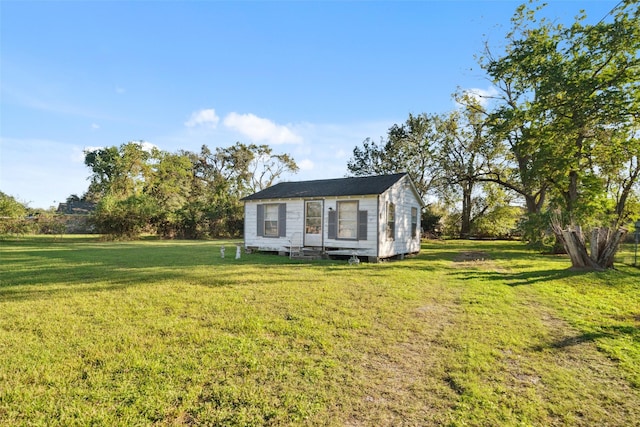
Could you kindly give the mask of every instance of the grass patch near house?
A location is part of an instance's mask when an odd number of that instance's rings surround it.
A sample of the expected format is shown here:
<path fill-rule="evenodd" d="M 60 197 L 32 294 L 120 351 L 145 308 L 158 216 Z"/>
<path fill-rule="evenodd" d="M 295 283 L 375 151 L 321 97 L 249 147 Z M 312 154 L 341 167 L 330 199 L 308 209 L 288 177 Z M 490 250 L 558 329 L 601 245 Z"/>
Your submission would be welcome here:
<path fill-rule="evenodd" d="M 0 245 L 0 425 L 336 425 L 345 426 L 416 425 L 615 425 L 637 425 L 640 418 L 640 270 L 626 264 L 605 273 L 577 273 L 568 270 L 570 262 L 564 257 L 538 255 L 516 242 L 428 241 L 418 256 L 399 261 L 351 266 L 344 261 L 295 261 L 273 255 L 245 254 L 235 261 L 235 241 L 169 241 L 101 242 L 92 237 L 7 239 Z M 226 247 L 226 259 L 219 258 L 222 244 Z"/>

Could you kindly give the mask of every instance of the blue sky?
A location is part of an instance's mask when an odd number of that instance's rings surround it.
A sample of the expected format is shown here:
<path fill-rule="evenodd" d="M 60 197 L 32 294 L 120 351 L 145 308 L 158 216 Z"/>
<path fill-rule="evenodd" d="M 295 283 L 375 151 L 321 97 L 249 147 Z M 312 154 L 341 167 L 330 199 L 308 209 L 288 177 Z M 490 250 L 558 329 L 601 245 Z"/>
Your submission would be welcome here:
<path fill-rule="evenodd" d="M 369 137 L 378 141 L 394 123 L 404 122 L 410 113 L 441 113 L 455 108 L 450 95 L 458 88 L 491 92 L 491 86 L 476 62 L 486 39 L 494 51 L 499 52 L 518 1 L 326 1 L 258 1 L 1 1 L 0 6 L 0 190 L 35 208 L 47 208 L 87 189 L 90 170 L 83 165 L 83 150 L 143 140 L 171 153 L 180 149 L 198 151 L 202 145 L 226 147 L 238 142 L 270 145 L 275 152 L 290 153 L 301 168 L 300 173 L 284 177 L 287 181 L 343 177 L 353 148 Z M 592 21 L 599 21 L 618 1 L 581 1 L 550 1 L 544 15 L 560 22 L 571 22 L 582 8 Z"/>

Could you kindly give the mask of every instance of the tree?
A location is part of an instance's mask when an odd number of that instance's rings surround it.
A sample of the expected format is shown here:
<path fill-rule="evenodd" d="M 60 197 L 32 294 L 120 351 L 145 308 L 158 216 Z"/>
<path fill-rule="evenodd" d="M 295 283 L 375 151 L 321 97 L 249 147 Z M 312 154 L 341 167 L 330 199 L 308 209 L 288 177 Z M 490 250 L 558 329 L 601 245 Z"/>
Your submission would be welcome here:
<path fill-rule="evenodd" d="M 347 167 L 350 173 L 356 176 L 361 176 L 393 173 L 408 172 L 424 199 L 434 191 L 436 182 L 440 173 L 439 165 L 434 160 L 434 153 L 442 137 L 441 127 L 444 119 L 438 115 L 421 114 L 417 115 L 410 114 L 408 119 L 401 125 L 394 124 L 388 131 L 387 140 L 381 139 L 379 145 L 369 139 L 364 140 L 361 147 L 356 146 L 353 151 L 353 156 L 348 162 Z"/>
<path fill-rule="evenodd" d="M 133 194 L 126 197 L 110 194 L 108 194 L 101 199 L 92 217 L 92 220 L 97 229 L 102 233 L 109 235 L 110 237 L 119 239 L 123 238 L 130 239 L 138 237 L 143 232 L 148 231 L 152 231 L 151 226 L 153 218 L 157 215 L 158 210 L 157 205 L 153 199 L 149 196 L 144 194 Z"/>
<path fill-rule="evenodd" d="M 119 176 L 121 172 L 118 169 L 120 162 L 120 154 L 118 148 L 114 146 L 113 147 L 103 148 L 87 151 L 85 151 L 85 158 L 84 163 L 91 169 L 92 173 L 90 180 L 90 184 L 87 193 L 88 198 L 94 201 L 98 201 L 109 192 L 112 184 Z"/>
<path fill-rule="evenodd" d="M 15 198 L 0 191 L 0 217 L 5 218 L 17 218 L 24 217 L 27 213 L 27 207 L 23 204 L 17 201 Z"/>
<path fill-rule="evenodd" d="M 299 169 L 294 160 L 287 154 L 274 154 L 271 148 L 267 145 L 255 145 L 253 144 L 248 147 L 253 152 L 254 157 L 249 166 L 251 174 L 251 179 L 249 185 L 250 192 L 256 192 L 271 186 L 283 173 L 296 173 Z"/>
<path fill-rule="evenodd" d="M 485 103 L 491 103 L 492 110 L 487 111 L 487 121 L 494 143 L 501 143 L 503 147 L 503 156 L 496 162 L 490 165 L 482 180 L 486 182 L 493 182 L 519 195 L 524 201 L 527 219 L 523 228 L 524 233 L 523 238 L 535 247 L 541 245 L 545 235 L 545 225 L 549 218 L 543 213 L 550 185 L 542 172 L 548 168 L 549 160 L 552 156 L 549 150 L 550 146 L 541 143 L 539 129 L 545 125 L 544 117 L 534 117 L 526 108 L 530 101 L 531 91 L 527 77 L 522 75 L 520 70 L 513 67 L 510 61 L 501 61 L 493 57 L 487 45 L 481 64 L 487 71 L 497 91 L 496 95 L 484 98 Z"/>
<path fill-rule="evenodd" d="M 85 152 L 85 163 L 92 171 L 91 181 L 88 192 L 89 198 L 98 201 L 107 194 L 118 195 L 124 197 L 141 192 L 143 188 L 145 179 L 148 175 L 150 166 L 149 161 L 153 154 L 144 148 L 142 141 L 137 142 L 129 142 L 118 147 L 109 147 Z"/>
<path fill-rule="evenodd" d="M 153 216 L 158 210 L 157 204 L 152 197 L 145 193 L 145 186 L 149 183 L 152 172 L 152 158 L 158 155 L 158 150 L 149 151 L 144 148 L 142 141 L 123 144 L 119 147 L 109 147 L 85 152 L 85 164 L 92 169 L 91 182 L 86 196 L 93 201 L 97 202 L 96 210 L 92 218 L 97 230 L 111 235 L 118 238 L 134 238 L 141 232 L 149 228 Z"/>
<path fill-rule="evenodd" d="M 578 17 L 573 25 L 565 27 L 536 19 L 536 11 L 521 6 L 514 17 L 514 28 L 508 37 L 509 42 L 504 56 L 486 61 L 485 67 L 492 78 L 513 89 L 519 95 L 513 98 L 514 103 L 503 109 L 498 116 L 508 134 L 524 137 L 524 143 L 514 157 L 523 154 L 529 156 L 526 163 L 542 180 L 538 188 L 550 191 L 549 208 L 560 212 L 553 224 L 554 233 L 570 255 L 573 267 L 601 269 L 611 267 L 618 243 L 625 231 L 605 232 L 608 227 L 617 228 L 627 220 L 626 200 L 638 179 L 637 169 L 640 65 L 640 20 L 638 3 L 630 0 L 624 0 L 611 11 L 613 22 L 602 20 L 592 25 L 584 24 L 585 15 Z M 590 227 L 605 226 L 592 234 L 592 256 L 588 255 L 581 224 Z M 616 157 L 630 148 L 631 159 Z M 616 197 L 611 192 L 615 187 L 618 192 L 615 204 L 610 202 Z M 630 172 L 623 176 L 622 170 Z"/>
<path fill-rule="evenodd" d="M 487 125 L 487 114 L 479 101 L 468 94 L 462 94 L 456 97 L 461 109 L 445 115 L 410 114 L 406 122 L 400 125 L 395 124 L 388 130 L 387 139 L 377 144 L 368 139 L 364 141 L 361 147 L 355 147 L 353 155 L 348 164 L 349 171 L 355 175 L 365 175 L 402 172 L 406 171 L 410 173 L 419 191 L 428 202 L 437 197 L 450 207 L 460 203 L 462 208 L 455 222 L 458 228 L 456 235 L 467 237 L 471 235 L 473 221 L 486 213 L 488 209 L 493 207 L 482 203 L 493 200 L 481 197 L 484 181 L 488 181 L 489 164 L 499 158 L 502 148 L 494 144 Z"/>
<path fill-rule="evenodd" d="M 511 238 L 518 227 L 518 222 L 522 217 L 523 211 L 522 207 L 518 206 L 513 203 L 513 193 L 494 183 L 484 183 L 483 188 L 483 195 L 477 198 L 478 209 L 482 209 L 482 214 L 475 217 L 472 223 L 471 234 L 478 237 L 505 238 Z"/>
<path fill-rule="evenodd" d="M 180 151 L 174 154 L 156 149 L 148 150 L 142 142 L 130 142 L 117 147 L 102 148 L 85 153 L 85 163 L 92 171 L 87 196 L 98 202 L 93 218 L 98 230 L 118 238 L 132 238 L 143 232 L 155 232 L 165 237 L 180 237 L 195 238 L 229 236 L 239 236 L 243 230 L 243 206 L 239 199 L 252 191 L 270 185 L 284 173 L 297 171 L 297 166 L 289 154 L 276 154 L 266 145 L 246 145 L 239 142 L 229 147 L 218 147 L 213 151 L 203 144 L 199 153 Z"/>
<path fill-rule="evenodd" d="M 397 172 L 396 166 L 391 163 L 386 161 L 385 148 L 388 144 L 382 137 L 379 144 L 371 140 L 371 138 L 366 138 L 362 143 L 362 147 L 356 146 L 353 151 L 353 155 L 346 166 L 350 173 L 356 176 L 381 175 L 381 174 Z"/>
<path fill-rule="evenodd" d="M 144 194 L 148 195 L 154 200 L 157 207 L 157 213 L 152 219 L 152 223 L 163 237 L 172 237 L 179 236 L 184 237 L 182 221 L 180 211 L 189 198 L 192 169 L 192 165 L 188 156 L 160 151 L 156 151 L 153 156 L 153 160 L 149 175 L 145 180 Z"/>
<path fill-rule="evenodd" d="M 15 199 L 15 198 L 0 191 L 0 234 L 24 234 L 32 231 L 33 227 L 25 220 L 28 210 L 26 206 Z"/>
<path fill-rule="evenodd" d="M 271 185 L 285 172 L 296 172 L 298 168 L 293 159 L 287 154 L 275 154 L 268 145 L 243 144 L 238 142 L 230 147 L 218 147 L 213 151 L 203 144 L 199 153 L 181 152 L 191 161 L 192 169 L 189 198 L 181 211 L 186 235 L 194 237 L 206 235 L 213 236 L 237 236 L 243 232 L 243 206 L 239 198 Z"/>
<path fill-rule="evenodd" d="M 442 129 L 443 138 L 435 157 L 441 171 L 441 177 L 439 186 L 443 195 L 448 191 L 461 196 L 462 206 L 460 217 L 460 237 L 467 238 L 471 236 L 473 219 L 485 213 L 489 206 L 481 203 L 482 198 L 477 193 L 483 176 L 487 173 L 499 152 L 499 147 L 494 146 L 488 131 L 486 116 L 480 103 L 474 98 L 468 95 L 464 95 L 457 100 L 463 109 L 451 113 L 444 122 Z M 476 207 L 474 216 L 474 206 Z"/>

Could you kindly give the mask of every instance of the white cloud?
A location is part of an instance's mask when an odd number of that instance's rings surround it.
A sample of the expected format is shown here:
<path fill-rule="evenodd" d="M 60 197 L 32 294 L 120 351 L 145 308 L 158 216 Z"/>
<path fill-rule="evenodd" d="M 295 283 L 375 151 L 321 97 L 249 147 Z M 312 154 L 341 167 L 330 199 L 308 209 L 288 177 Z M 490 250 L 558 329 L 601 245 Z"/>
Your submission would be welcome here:
<path fill-rule="evenodd" d="M 227 127 L 235 130 L 248 137 L 255 142 L 265 142 L 275 144 L 298 143 L 302 142 L 302 138 L 286 126 L 279 125 L 267 119 L 258 117 L 253 114 L 240 114 L 233 112 L 226 116 L 223 123 Z"/>
<path fill-rule="evenodd" d="M 152 149 L 159 149 L 159 147 L 154 144 L 147 141 L 140 141 L 138 142 L 141 147 L 142 150 L 147 152 L 150 153 L 154 150 Z"/>
<path fill-rule="evenodd" d="M 202 109 L 204 110 L 197 111 L 192 114 L 188 121 L 184 123 L 187 127 L 191 128 L 199 126 L 203 126 L 215 129 L 220 119 L 216 114 L 214 109 Z"/>
<path fill-rule="evenodd" d="M 314 162 L 308 159 L 304 159 L 296 163 L 301 171 L 308 171 L 313 170 L 315 166 Z"/>
<path fill-rule="evenodd" d="M 123 94 L 127 91 L 124 88 L 120 87 L 116 87 L 115 91 L 116 91 L 117 94 Z"/>
<path fill-rule="evenodd" d="M 91 126 L 92 130 L 96 130 L 100 128 L 100 125 L 96 124 L 97 123 L 92 123 Z"/>

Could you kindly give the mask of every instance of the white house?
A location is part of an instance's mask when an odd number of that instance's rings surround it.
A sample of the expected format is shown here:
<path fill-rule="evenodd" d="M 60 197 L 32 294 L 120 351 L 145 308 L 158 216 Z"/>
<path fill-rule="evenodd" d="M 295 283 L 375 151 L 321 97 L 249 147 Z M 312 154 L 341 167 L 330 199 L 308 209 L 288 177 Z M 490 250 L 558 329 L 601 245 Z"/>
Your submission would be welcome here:
<path fill-rule="evenodd" d="M 282 182 L 244 198 L 244 244 L 246 249 L 284 253 L 307 249 L 331 255 L 355 255 L 359 257 L 368 257 L 369 261 L 420 252 L 420 213 L 423 206 L 422 200 L 407 172 L 398 174 L 295 182 Z"/>

